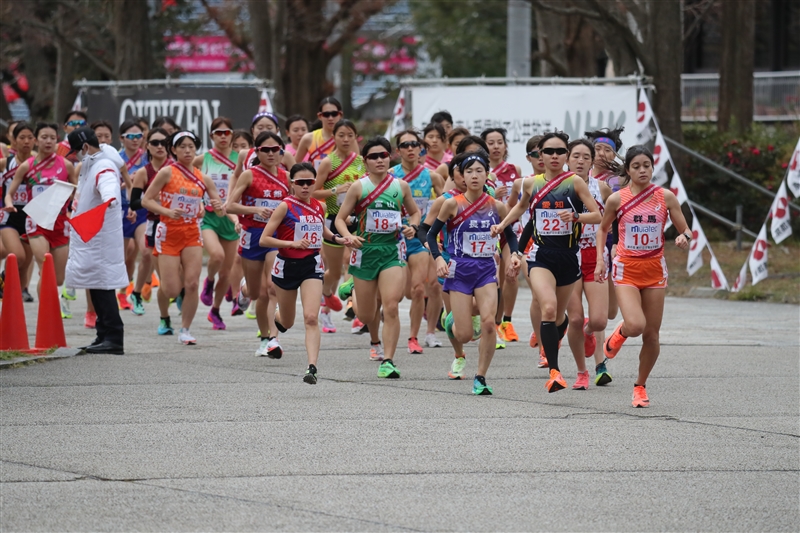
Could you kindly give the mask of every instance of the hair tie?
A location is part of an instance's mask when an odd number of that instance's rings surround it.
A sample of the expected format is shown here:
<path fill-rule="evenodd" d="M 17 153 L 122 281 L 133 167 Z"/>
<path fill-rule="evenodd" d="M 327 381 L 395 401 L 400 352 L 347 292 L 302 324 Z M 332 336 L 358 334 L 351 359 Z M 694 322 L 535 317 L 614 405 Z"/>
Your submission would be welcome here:
<path fill-rule="evenodd" d="M 594 140 L 593 144 L 603 143 L 607 144 L 611 146 L 614 152 L 618 151 L 617 150 L 615 142 L 610 138 L 608 137 L 599 137 Z"/>

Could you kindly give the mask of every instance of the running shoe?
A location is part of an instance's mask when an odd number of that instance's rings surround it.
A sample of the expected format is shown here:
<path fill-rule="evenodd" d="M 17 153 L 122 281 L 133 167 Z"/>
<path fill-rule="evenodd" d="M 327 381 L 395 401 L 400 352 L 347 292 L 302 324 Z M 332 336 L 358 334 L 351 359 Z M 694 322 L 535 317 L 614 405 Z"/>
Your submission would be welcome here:
<path fill-rule="evenodd" d="M 455 337 L 452 330 L 453 326 L 454 320 L 452 312 L 451 312 L 446 315 L 444 322 L 444 328 L 447 335 L 450 339 L 454 339 Z"/>
<path fill-rule="evenodd" d="M 96 323 L 97 317 L 96 313 L 92 312 L 86 312 L 84 320 L 84 327 L 87 329 L 96 329 Z"/>
<path fill-rule="evenodd" d="M 267 356 L 268 352 L 268 349 L 269 339 L 261 339 L 260 345 L 258 349 L 256 350 L 255 355 L 257 357 L 263 357 Z"/>
<path fill-rule="evenodd" d="M 426 334 L 425 341 L 425 345 L 432 348 L 441 347 L 443 343 L 437 339 L 435 333 Z"/>
<path fill-rule="evenodd" d="M 231 311 L 231 316 L 239 316 L 243 314 L 244 312 L 238 303 L 238 298 L 234 298 Z"/>
<path fill-rule="evenodd" d="M 496 337 L 496 350 L 504 349 L 506 348 L 506 344 L 501 335 L 498 333 Z"/>
<path fill-rule="evenodd" d="M 151 276 L 151 279 L 150 284 L 153 288 L 157 288 L 160 286 L 160 282 L 158 277 L 156 273 L 154 271 Z"/>
<path fill-rule="evenodd" d="M 368 332 L 368 327 L 364 324 L 363 324 L 357 317 L 353 319 L 351 326 L 351 334 L 357 334 L 359 335 Z"/>
<path fill-rule="evenodd" d="M 546 383 L 545 387 L 549 393 L 555 392 L 566 388 L 567 384 L 563 377 L 559 371 L 555 369 L 550 369 L 550 379 Z"/>
<path fill-rule="evenodd" d="M 408 339 L 408 354 L 422 354 L 424 349 L 420 346 L 416 337 Z"/>
<path fill-rule="evenodd" d="M 352 301 L 348 300 L 344 316 L 344 320 L 349 321 L 353 320 L 355 317 L 355 312 L 353 308 Z"/>
<path fill-rule="evenodd" d="M 127 301 L 127 297 L 124 291 L 123 292 L 117 292 L 118 308 L 121 310 L 130 310 L 132 305 Z"/>
<path fill-rule="evenodd" d="M 646 390 L 645 386 L 635 385 L 633 391 L 632 406 L 638 408 L 644 408 L 649 407 L 649 399 Z"/>
<path fill-rule="evenodd" d="M 323 305 L 336 312 L 340 312 L 343 308 L 342 302 L 336 295 L 330 294 L 332 295 L 324 296 L 323 294 L 323 299 L 324 303 Z"/>
<path fill-rule="evenodd" d="M 207 317 L 208 321 L 212 323 L 212 328 L 215 330 L 225 330 L 226 326 L 223 321 L 220 314 L 218 309 L 214 310 L 213 306 Z"/>
<path fill-rule="evenodd" d="M 60 302 L 61 314 L 62 319 L 69 319 L 73 316 L 70 309 L 68 300 L 64 298 L 60 298 Z"/>
<path fill-rule="evenodd" d="M 535 331 L 533 331 L 530 336 L 529 342 L 530 348 L 534 348 L 538 346 L 538 340 Z"/>
<path fill-rule="evenodd" d="M 608 373 L 605 362 L 603 362 L 596 366 L 596 371 L 595 384 L 598 386 L 603 386 L 613 381 L 611 375 Z"/>
<path fill-rule="evenodd" d="M 354 283 L 354 278 L 351 276 L 350 278 L 340 285 L 339 285 L 337 293 L 340 300 L 348 300 L 351 296 L 353 291 Z"/>
<path fill-rule="evenodd" d="M 28 288 L 24 288 L 22 291 L 23 301 L 29 303 L 30 303 L 34 301 L 34 297 L 29 293 Z"/>
<path fill-rule="evenodd" d="M 583 330 L 584 336 L 584 341 L 585 357 L 588 358 L 593 357 L 596 348 L 597 342 L 594 332 L 589 333 L 588 334 L 586 330 L 588 326 L 589 320 L 587 317 L 584 322 L 584 326 Z"/>
<path fill-rule="evenodd" d="M 378 378 L 384 378 L 395 379 L 400 378 L 400 373 L 394 364 L 392 360 L 384 360 L 379 367 L 378 372 Z"/>
<path fill-rule="evenodd" d="M 133 281 L 130 281 L 128 286 L 126 287 L 125 292 L 125 297 L 130 296 L 130 294 L 132 294 L 134 287 Z"/>
<path fill-rule="evenodd" d="M 181 328 L 179 332 L 179 342 L 185 345 L 196 345 L 196 340 L 190 332 L 188 328 Z"/>
<path fill-rule="evenodd" d="M 589 374 L 588 370 L 583 372 L 578 372 L 576 379 L 572 387 L 573 390 L 588 390 L 589 386 Z"/>
<path fill-rule="evenodd" d="M 621 321 L 616 327 L 612 334 L 608 337 L 604 345 L 604 354 L 609 359 L 613 359 L 618 353 L 627 338 L 621 334 L 621 329 L 625 321 Z"/>
<path fill-rule="evenodd" d="M 518 342 L 519 338 L 516 332 L 512 323 L 504 321 L 499 325 L 498 330 L 502 335 L 503 340 L 507 342 Z"/>
<path fill-rule="evenodd" d="M 473 389 L 472 391 L 474 395 L 492 395 L 492 389 L 487 385 L 483 376 L 479 376 L 475 375 L 473 382 Z"/>
<path fill-rule="evenodd" d="M 158 335 L 173 335 L 174 331 L 172 327 L 170 322 L 166 319 L 161 318 L 158 328 Z"/>
<path fill-rule="evenodd" d="M 246 288 L 246 283 L 244 279 L 242 279 L 236 299 L 240 308 L 246 309 L 250 305 L 251 301 L 250 297 L 244 295 L 243 289 Z"/>
<path fill-rule="evenodd" d="M 448 374 L 449 379 L 454 380 L 459 380 L 463 379 L 465 375 L 465 371 L 464 371 L 466 363 L 465 355 L 463 354 L 459 357 L 455 357 L 451 365 L 451 368 Z"/>
<path fill-rule="evenodd" d="M 152 285 L 149 283 L 145 283 L 142 290 L 141 295 L 143 301 L 149 303 L 151 299 L 152 295 Z"/>
<path fill-rule="evenodd" d="M 548 368 L 549 364 L 544 351 L 540 346 L 539 355 L 539 361 L 537 365 L 538 368 Z"/>
<path fill-rule="evenodd" d="M 202 303 L 207 306 L 213 306 L 214 279 L 210 279 L 206 277 L 203 284 L 203 288 L 200 297 Z"/>
<path fill-rule="evenodd" d="M 332 321 L 329 311 L 328 313 L 320 311 L 319 317 L 322 328 L 320 329 L 324 333 L 336 333 L 336 328 Z"/>
<path fill-rule="evenodd" d="M 370 353 L 369 358 L 373 361 L 383 361 L 385 354 L 381 343 L 376 344 L 370 344 Z"/>
<path fill-rule="evenodd" d="M 227 292 L 226 290 L 225 299 L 227 302 L 231 302 L 233 299 L 232 288 L 233 287 L 229 286 Z"/>
<path fill-rule="evenodd" d="M 473 330 L 472 341 L 476 341 L 476 340 L 480 339 L 482 330 L 481 325 L 481 321 L 480 316 L 473 316 L 472 319 Z"/>
<path fill-rule="evenodd" d="M 180 314 L 182 311 L 182 306 L 184 297 L 184 293 L 182 290 L 181 293 L 176 297 L 175 302 L 177 308 Z"/>
<path fill-rule="evenodd" d="M 62 297 L 66 299 L 71 301 L 75 301 L 76 299 L 76 289 L 72 288 L 63 287 L 62 292 Z"/>
<path fill-rule="evenodd" d="M 444 308 L 443 308 L 441 313 L 439 319 L 436 324 L 436 330 L 444 332 L 445 330 L 445 324 L 446 312 Z"/>
<path fill-rule="evenodd" d="M 136 295 L 132 293 L 126 299 L 130 306 L 131 311 L 136 315 L 144 315 L 145 311 L 141 298 L 141 296 L 137 297 Z"/>
<path fill-rule="evenodd" d="M 309 366 L 305 373 L 303 377 L 303 381 L 308 384 L 313 385 L 317 383 L 317 368 L 313 365 L 309 365 Z"/>
<path fill-rule="evenodd" d="M 282 348 L 277 338 L 278 337 L 274 337 L 269 340 L 267 347 L 268 351 L 267 356 L 272 359 L 280 359 L 282 356 Z"/>
<path fill-rule="evenodd" d="M 256 313 L 255 315 L 256 307 L 256 302 L 252 301 L 251 301 L 247 307 L 244 313 L 245 317 L 249 319 L 256 319 Z"/>

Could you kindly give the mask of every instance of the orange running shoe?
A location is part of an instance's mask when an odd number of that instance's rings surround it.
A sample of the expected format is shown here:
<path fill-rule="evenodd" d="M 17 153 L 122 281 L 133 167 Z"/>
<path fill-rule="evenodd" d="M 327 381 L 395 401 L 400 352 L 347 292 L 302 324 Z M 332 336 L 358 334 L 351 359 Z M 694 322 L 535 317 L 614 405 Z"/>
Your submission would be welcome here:
<path fill-rule="evenodd" d="M 134 286 L 133 282 L 130 282 L 125 291 L 125 293 L 126 297 L 131 295 L 133 291 L 134 287 Z"/>
<path fill-rule="evenodd" d="M 584 322 L 584 326 L 583 331 L 584 335 L 584 339 L 585 357 L 589 358 L 593 356 L 596 349 L 597 340 L 593 331 L 590 335 L 586 333 L 586 328 L 589 322 L 587 317 Z"/>
<path fill-rule="evenodd" d="M 151 276 L 151 280 L 150 285 L 155 288 L 159 287 L 160 285 L 159 279 L 155 272 L 153 272 Z"/>
<path fill-rule="evenodd" d="M 609 359 L 613 359 L 618 353 L 627 338 L 621 334 L 621 329 L 625 321 L 621 321 L 610 336 L 606 340 L 604 347 L 604 354 Z"/>
<path fill-rule="evenodd" d="M 146 302 L 150 302 L 150 301 L 152 294 L 152 285 L 149 283 L 145 283 L 143 287 L 141 295 L 143 300 Z"/>
<path fill-rule="evenodd" d="M 530 336 L 529 342 L 530 348 L 534 348 L 538 346 L 538 339 L 536 335 L 535 331 L 533 331 Z"/>
<path fill-rule="evenodd" d="M 567 384 L 563 377 L 559 371 L 555 369 L 550 369 L 550 379 L 546 383 L 546 388 L 549 393 L 555 392 L 566 388 Z"/>
<path fill-rule="evenodd" d="M 538 368 L 548 368 L 549 364 L 547 360 L 546 356 L 542 347 L 540 347 L 539 353 L 539 357 Z"/>
<path fill-rule="evenodd" d="M 511 322 L 501 322 L 500 326 L 498 326 L 498 331 L 505 342 L 518 342 L 519 338 Z"/>
<path fill-rule="evenodd" d="M 649 407 L 649 399 L 646 390 L 645 386 L 639 385 L 635 385 L 633 391 L 632 406 L 638 408 L 644 408 Z"/>

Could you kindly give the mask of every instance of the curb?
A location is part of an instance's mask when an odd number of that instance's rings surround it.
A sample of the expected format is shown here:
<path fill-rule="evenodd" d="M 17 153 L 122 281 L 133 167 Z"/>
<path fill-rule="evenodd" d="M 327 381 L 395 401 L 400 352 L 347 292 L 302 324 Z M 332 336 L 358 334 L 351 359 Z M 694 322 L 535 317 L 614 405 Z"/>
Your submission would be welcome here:
<path fill-rule="evenodd" d="M 59 348 L 51 354 L 36 356 L 24 356 L 8 360 L 0 360 L 0 369 L 11 368 L 17 365 L 35 361 L 61 359 L 74 357 L 82 353 L 76 348 Z"/>

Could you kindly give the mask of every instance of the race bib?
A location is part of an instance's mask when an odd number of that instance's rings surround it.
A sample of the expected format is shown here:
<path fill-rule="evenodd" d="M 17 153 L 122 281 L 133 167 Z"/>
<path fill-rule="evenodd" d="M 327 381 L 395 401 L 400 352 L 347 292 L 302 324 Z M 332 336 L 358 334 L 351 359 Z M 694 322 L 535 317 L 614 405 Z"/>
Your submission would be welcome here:
<path fill-rule="evenodd" d="M 464 255 L 480 258 L 493 257 L 496 247 L 497 239 L 492 237 L 490 232 L 466 232 L 462 234 L 462 248 Z"/>
<path fill-rule="evenodd" d="M 29 200 L 28 195 L 27 187 L 20 185 L 15 193 L 12 197 L 12 203 L 15 205 L 23 205 L 27 204 Z"/>
<path fill-rule="evenodd" d="M 451 259 L 448 264 L 448 271 L 447 278 L 450 279 L 454 279 L 456 274 L 456 261 L 452 259 Z"/>
<path fill-rule="evenodd" d="M 146 225 L 146 229 L 145 234 L 149 236 L 149 235 L 153 234 L 153 230 L 155 229 L 156 220 L 147 220 Z"/>
<path fill-rule="evenodd" d="M 568 235 L 572 233 L 573 222 L 564 222 L 558 215 L 559 210 L 551 209 L 536 209 L 536 227 L 538 235 L 550 236 Z"/>
<path fill-rule="evenodd" d="M 407 260 L 407 249 L 405 239 L 400 239 L 397 245 L 398 251 L 398 257 L 399 261 L 404 262 Z"/>
<path fill-rule="evenodd" d="M 243 230 L 241 234 L 240 241 L 240 246 L 244 249 L 250 249 L 251 245 L 252 234 L 250 232 Z"/>
<path fill-rule="evenodd" d="M 284 272 L 285 262 L 281 257 L 276 257 L 273 265 L 272 272 L 272 276 L 275 278 L 284 279 Z"/>
<path fill-rule="evenodd" d="M 156 227 L 155 237 L 154 239 L 155 247 L 158 253 L 162 253 L 162 246 L 166 239 L 167 235 L 167 226 L 163 223 L 159 223 Z"/>
<path fill-rule="evenodd" d="M 49 185 L 43 185 L 37 184 L 31 186 L 32 196 L 34 198 L 35 198 L 46 191 L 49 187 Z"/>
<path fill-rule="evenodd" d="M 634 223 L 626 223 L 625 228 L 625 248 L 632 251 L 650 251 L 659 249 L 662 245 L 662 236 L 661 225 L 657 223 L 650 224 Z"/>
<path fill-rule="evenodd" d="M 374 209 L 369 209 L 367 212 L 367 226 L 366 231 L 371 233 L 382 234 L 394 233 L 398 230 L 401 224 L 401 213 L 398 211 Z"/>
<path fill-rule="evenodd" d="M 229 187 L 229 182 L 227 173 L 220 175 L 212 175 L 212 180 L 217 188 L 220 199 L 224 202 L 227 199 Z"/>
<path fill-rule="evenodd" d="M 308 247 L 312 249 L 317 249 L 321 248 L 323 239 L 323 226 L 321 222 L 296 222 L 294 232 L 294 240 L 297 241 L 304 239 L 308 240 L 312 244 Z"/>
<path fill-rule="evenodd" d="M 32 234 L 36 231 L 37 227 L 37 226 L 33 219 L 29 217 L 26 217 L 25 224 L 25 230 L 26 234 Z"/>
<path fill-rule="evenodd" d="M 0 225 L 4 225 L 6 224 L 10 217 L 10 212 L 3 210 L 4 211 L 0 211 Z"/>
<path fill-rule="evenodd" d="M 261 208 L 267 208 L 274 211 L 279 205 L 281 201 L 280 200 L 266 199 L 257 199 L 255 202 L 255 206 Z M 254 220 L 265 223 L 268 222 L 269 218 L 265 218 L 258 215 L 254 215 Z"/>
<path fill-rule="evenodd" d="M 324 274 L 325 268 L 322 259 L 321 255 L 317 255 L 315 258 L 315 273 L 320 274 Z"/>
<path fill-rule="evenodd" d="M 430 201 L 431 200 L 427 198 L 423 198 L 415 197 L 414 201 L 421 213 L 423 217 L 427 211 L 428 206 Z"/>
<path fill-rule="evenodd" d="M 183 218 L 194 218 L 198 216 L 200 209 L 200 200 L 202 199 L 196 197 L 183 195 L 174 195 L 170 206 L 174 209 L 179 209 L 184 211 Z"/>
<path fill-rule="evenodd" d="M 359 249 L 353 249 L 350 254 L 349 265 L 357 268 L 361 268 L 362 256 L 362 251 Z"/>

